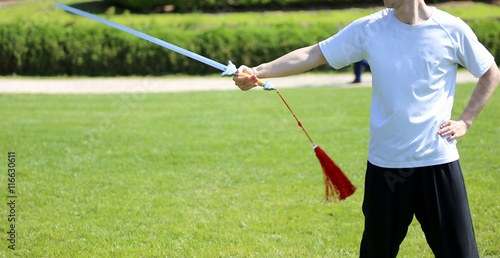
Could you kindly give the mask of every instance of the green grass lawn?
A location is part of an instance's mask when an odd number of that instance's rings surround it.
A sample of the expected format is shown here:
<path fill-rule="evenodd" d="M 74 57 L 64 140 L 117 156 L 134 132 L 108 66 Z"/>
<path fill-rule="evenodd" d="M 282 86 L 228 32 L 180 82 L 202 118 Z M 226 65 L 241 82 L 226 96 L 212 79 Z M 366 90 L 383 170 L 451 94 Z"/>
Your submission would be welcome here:
<path fill-rule="evenodd" d="M 16 151 L 16 189 L 18 196 L 16 210 L 16 251 L 8 250 L 8 232 L 7 210 L 4 203 L 0 223 L 1 239 L 0 257 L 357 257 L 363 226 L 361 207 L 368 138 L 370 88 L 325 88 L 282 89 L 284 95 L 313 138 L 338 164 L 358 188 L 356 194 L 345 201 L 331 204 L 322 203 L 324 190 L 321 168 L 307 140 L 275 93 L 260 91 L 241 92 L 235 91 L 124 95 L 0 95 L 0 150 L 1 160 L 0 187 L 3 196 L 7 196 L 7 152 Z M 498 197 L 500 193 L 499 133 L 500 97 L 497 93 L 459 145 L 481 257 L 498 257 L 500 253 Z M 401 248 L 400 257 L 433 257 L 418 224 L 414 222 Z M 460 85 L 457 90 L 455 116 L 464 108 L 473 85 Z"/>

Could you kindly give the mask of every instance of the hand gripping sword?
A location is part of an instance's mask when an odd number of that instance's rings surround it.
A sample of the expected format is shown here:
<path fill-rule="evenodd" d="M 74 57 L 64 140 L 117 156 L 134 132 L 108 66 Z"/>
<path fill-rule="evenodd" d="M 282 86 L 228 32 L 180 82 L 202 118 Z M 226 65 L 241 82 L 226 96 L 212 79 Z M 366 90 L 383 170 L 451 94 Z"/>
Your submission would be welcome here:
<path fill-rule="evenodd" d="M 229 60 L 227 65 L 217 62 L 213 60 L 177 46 L 144 33 L 128 27 L 105 19 L 100 17 L 60 3 L 56 3 L 56 7 L 75 14 L 88 18 L 133 35 L 148 41 L 155 44 L 166 48 L 205 64 L 206 64 L 222 71 L 221 76 L 231 76 L 236 75 L 237 69 L 233 63 Z M 261 86 L 266 90 L 275 90 L 274 86 L 270 82 L 266 81 L 266 82 L 259 80 L 259 86 Z"/>

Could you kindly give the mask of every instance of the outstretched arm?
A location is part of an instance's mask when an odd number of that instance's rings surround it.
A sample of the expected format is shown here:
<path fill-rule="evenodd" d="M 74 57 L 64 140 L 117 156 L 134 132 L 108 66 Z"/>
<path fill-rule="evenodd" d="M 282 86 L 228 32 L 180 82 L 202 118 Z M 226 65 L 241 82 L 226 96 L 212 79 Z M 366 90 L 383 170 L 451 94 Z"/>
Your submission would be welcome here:
<path fill-rule="evenodd" d="M 245 66 L 241 66 L 238 70 L 238 74 L 233 77 L 235 84 L 243 90 L 248 90 L 256 86 L 258 82 L 258 78 L 282 77 L 301 73 L 312 69 L 318 66 L 326 63 L 326 60 L 322 53 L 318 44 L 295 50 L 268 63 L 265 63 L 252 68 Z"/>
<path fill-rule="evenodd" d="M 447 139 L 450 141 L 463 136 L 486 104 L 494 92 L 500 81 L 500 73 L 496 64 L 494 63 L 485 74 L 479 78 L 478 82 L 465 109 L 457 121 L 449 120 L 442 124 L 440 130 L 437 132 L 442 136 L 451 136 Z"/>

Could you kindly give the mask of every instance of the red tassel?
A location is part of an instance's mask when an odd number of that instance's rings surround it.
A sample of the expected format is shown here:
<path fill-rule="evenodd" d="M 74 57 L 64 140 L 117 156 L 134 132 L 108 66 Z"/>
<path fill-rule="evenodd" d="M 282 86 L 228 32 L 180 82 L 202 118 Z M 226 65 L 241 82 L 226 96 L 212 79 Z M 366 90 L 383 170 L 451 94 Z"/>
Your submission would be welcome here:
<path fill-rule="evenodd" d="M 325 201 L 328 202 L 333 200 L 337 200 L 341 201 L 350 196 L 355 192 L 356 188 L 351 183 L 341 170 L 323 150 L 319 146 L 315 145 L 313 141 L 286 101 L 277 89 L 275 90 L 295 119 L 303 131 L 306 135 L 313 146 L 317 157 L 323 169 L 326 190 L 325 191 Z"/>
<path fill-rule="evenodd" d="M 356 189 L 355 187 L 344 174 L 341 170 L 333 161 L 319 146 L 315 146 L 314 150 L 323 170 L 325 182 L 325 201 L 328 202 L 333 200 L 337 200 L 341 201 L 350 196 L 354 193 Z"/>

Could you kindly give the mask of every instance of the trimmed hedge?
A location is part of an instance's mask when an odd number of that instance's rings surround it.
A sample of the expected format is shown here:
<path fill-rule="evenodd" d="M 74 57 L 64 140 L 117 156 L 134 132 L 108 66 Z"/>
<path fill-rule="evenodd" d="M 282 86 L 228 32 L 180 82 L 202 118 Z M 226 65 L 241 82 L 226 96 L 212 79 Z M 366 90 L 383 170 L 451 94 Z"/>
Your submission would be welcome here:
<path fill-rule="evenodd" d="M 0 75 L 55 76 L 60 75 L 103 76 L 182 74 L 198 75 L 217 74 L 217 70 L 176 53 L 138 38 L 105 26 L 58 25 L 50 24 L 25 26 L 24 22 L 20 21 L 16 23 L 4 24 L 0 27 Z M 223 63 L 232 60 L 236 65 L 243 64 L 254 65 L 274 59 L 289 51 L 315 43 L 332 35 L 337 31 L 337 25 L 322 23 L 306 24 L 284 23 L 275 25 L 227 27 L 223 25 L 219 28 L 214 28 L 191 32 L 183 30 L 166 28 L 136 28 L 161 39 Z M 500 60 L 500 21 L 491 19 L 467 21 L 480 40 L 494 55 L 496 60 Z M 332 70 L 326 65 L 317 70 Z"/>
<path fill-rule="evenodd" d="M 165 74 L 215 74 L 217 70 L 149 42 L 105 26 L 62 26 L 52 24 L 25 26 L 20 22 L 0 26 L 0 74 L 5 75 L 15 74 L 44 76 L 67 75 L 102 76 Z M 275 27 L 245 27 L 229 28 L 225 27 L 209 29 L 196 32 L 189 32 L 166 28 L 150 28 L 141 30 L 166 41 L 223 63 L 231 60 L 236 64 L 254 64 L 277 57 L 287 51 L 316 42 L 332 34 L 322 29 L 323 25 L 317 25 L 306 27 L 296 24 L 285 24 Z"/>

